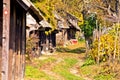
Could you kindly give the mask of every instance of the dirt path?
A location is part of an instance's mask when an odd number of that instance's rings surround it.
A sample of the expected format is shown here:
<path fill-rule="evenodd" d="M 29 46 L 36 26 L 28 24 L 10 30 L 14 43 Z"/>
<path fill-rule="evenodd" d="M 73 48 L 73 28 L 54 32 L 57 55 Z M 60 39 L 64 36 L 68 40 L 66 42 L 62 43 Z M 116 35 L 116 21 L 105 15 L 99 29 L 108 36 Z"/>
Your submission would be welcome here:
<path fill-rule="evenodd" d="M 93 80 L 89 78 L 84 76 L 85 75 L 80 74 L 79 68 L 81 67 L 79 66 L 82 66 L 84 62 L 84 61 L 80 59 L 70 70 L 71 73 L 77 76 L 81 77 L 86 80 Z"/>
<path fill-rule="evenodd" d="M 45 72 L 47 74 L 53 77 L 57 80 L 65 80 L 63 77 L 52 71 L 52 68 L 62 61 L 60 57 L 59 60 L 58 58 L 56 62 L 45 66 L 40 69 Z"/>
<path fill-rule="evenodd" d="M 74 78 L 76 76 L 78 76 L 76 80 L 79 80 L 78 77 L 82 77 L 83 79 L 81 80 L 85 79 L 83 80 L 91 80 L 87 78 L 82 76 L 81 74 L 80 76 L 79 69 L 81 65 L 82 65 L 84 61 L 83 61 L 85 49 L 85 44 L 83 43 L 81 44 L 73 45 L 66 47 L 58 48 L 57 52 L 52 55 L 42 56 L 38 59 L 41 61 L 42 64 L 42 60 L 44 62 L 46 60 L 50 58 L 52 58 L 56 60 L 52 62 L 50 60 L 49 62 L 44 64 L 39 68 L 40 70 L 41 71 L 42 71 L 46 74 L 50 76 L 54 77 L 55 80 L 68 80 L 70 79 L 66 79 L 64 75 L 61 75 L 53 71 L 54 67 L 58 65 L 63 62 L 63 64 L 65 63 L 65 59 L 70 58 L 70 59 L 74 59 L 78 61 L 74 66 L 68 69 L 68 73 L 69 71 L 68 75 L 69 74 L 73 74 Z M 33 80 L 35 79 L 31 79 L 29 80 Z M 50 79 L 46 79 L 44 80 L 48 80 Z M 67 75 L 67 73 L 65 74 Z M 71 78 L 70 80 L 72 80 Z"/>

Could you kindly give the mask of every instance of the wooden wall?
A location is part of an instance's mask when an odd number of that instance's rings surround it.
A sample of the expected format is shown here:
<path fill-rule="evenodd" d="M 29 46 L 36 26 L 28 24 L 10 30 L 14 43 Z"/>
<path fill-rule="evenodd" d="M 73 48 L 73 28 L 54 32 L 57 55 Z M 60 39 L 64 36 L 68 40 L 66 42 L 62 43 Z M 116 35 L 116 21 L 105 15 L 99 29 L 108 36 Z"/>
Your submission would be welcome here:
<path fill-rule="evenodd" d="M 71 28 L 67 30 L 68 38 L 68 40 L 72 39 L 76 39 L 76 29 L 75 28 Z"/>
<path fill-rule="evenodd" d="M 1 56 L 2 52 L 2 48 L 1 50 L 2 46 L 2 24 L 3 26 L 2 22 L 3 23 L 2 19 L 3 15 L 3 3 L 2 5 L 3 1 L 4 0 L 0 0 L 0 72 L 1 70 L 1 64 L 2 54 Z M 0 75 L 0 80 L 1 78 L 1 73 Z"/>
<path fill-rule="evenodd" d="M 11 0 L 11 7 L 10 11 L 11 9 L 10 26 L 10 41 L 9 45 L 10 43 L 9 50 L 9 73 L 8 78 L 9 76 L 9 80 L 20 80 L 22 79 L 24 75 L 25 61 L 25 56 L 24 58 L 25 51 L 26 35 L 25 27 L 26 21 L 26 13 L 24 9 L 18 4 L 13 0 Z"/>
<path fill-rule="evenodd" d="M 52 43 L 52 47 L 56 47 L 56 33 L 53 32 L 50 37 L 50 43 Z"/>
<path fill-rule="evenodd" d="M 45 31 L 40 31 L 39 33 L 39 37 L 40 41 L 39 44 L 41 49 L 39 50 L 43 51 L 41 50 L 46 51 L 46 41 L 47 37 L 45 33 Z"/>
<path fill-rule="evenodd" d="M 58 33 L 56 35 L 56 44 L 61 46 L 65 45 L 68 40 L 68 38 L 67 29 L 63 29 Z"/>
<path fill-rule="evenodd" d="M 1 60 L 2 58 L 1 67 L 1 77 L 2 75 L 1 80 L 8 80 L 9 79 L 8 76 L 9 72 L 8 74 L 8 66 L 9 68 L 8 64 L 9 65 L 8 63 L 9 59 L 8 61 L 9 57 L 9 36 L 10 22 L 10 0 L 3 0 L 3 4 L 4 2 L 3 7 L 4 5 L 3 10 L 3 20 L 2 33 L 2 56 Z"/>

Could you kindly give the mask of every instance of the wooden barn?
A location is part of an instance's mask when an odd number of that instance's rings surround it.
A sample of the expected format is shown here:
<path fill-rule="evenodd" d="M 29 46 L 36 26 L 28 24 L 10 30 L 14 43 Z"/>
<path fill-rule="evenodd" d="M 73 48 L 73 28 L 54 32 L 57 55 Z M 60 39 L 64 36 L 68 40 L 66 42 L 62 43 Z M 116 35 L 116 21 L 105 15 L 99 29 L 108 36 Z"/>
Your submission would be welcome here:
<path fill-rule="evenodd" d="M 43 19 L 39 12 L 33 5 L 29 0 L 0 0 L 0 69 L 1 73 L 0 76 L 0 80 L 22 80 L 24 76 L 25 60 L 24 54 L 25 54 L 26 36 L 26 12 L 28 12 L 34 17 L 37 22 L 39 22 Z"/>
<path fill-rule="evenodd" d="M 67 30 L 68 36 L 68 40 L 71 40 L 72 44 L 77 43 L 78 38 L 80 34 L 80 26 L 79 28 L 78 23 L 80 20 L 71 14 L 67 13 L 66 12 L 67 23 L 68 21 L 69 29 Z"/>
<path fill-rule="evenodd" d="M 51 26 L 45 19 L 41 21 L 38 23 L 37 23 L 33 17 L 29 15 L 27 15 L 27 27 L 26 32 L 27 30 L 27 36 L 30 36 L 28 38 L 32 36 L 38 38 L 39 39 L 38 42 L 34 43 L 39 46 L 33 49 L 35 49 L 35 53 L 38 52 L 40 56 L 40 54 L 45 54 L 51 49 L 49 48 L 54 48 L 56 46 L 55 42 L 56 44 L 55 40 L 56 42 L 55 38 L 56 39 L 55 33 L 54 32 L 56 31 L 53 31 L 49 34 L 47 34 L 50 29 L 51 31 L 52 27 Z"/>
<path fill-rule="evenodd" d="M 52 45 L 52 46 L 55 50 L 56 46 L 56 41 L 57 43 L 56 39 L 56 35 L 58 32 L 58 30 L 56 29 L 54 29 L 49 36 L 50 36 L 50 39 L 49 40 Z"/>
<path fill-rule="evenodd" d="M 80 29 L 78 25 L 78 19 L 74 16 L 68 13 L 66 13 L 66 17 L 64 18 L 62 18 L 59 14 L 55 13 L 55 17 L 57 21 L 57 22 L 59 33 L 55 35 L 57 35 L 56 38 L 57 36 L 57 40 L 56 40 L 58 45 L 65 45 L 70 43 L 71 45 L 73 42 L 73 41 L 77 42 L 76 34 L 78 34 L 79 36 L 80 30 Z"/>
<path fill-rule="evenodd" d="M 37 34 L 37 31 L 40 26 L 36 21 L 34 18 L 35 17 L 33 17 L 28 13 L 27 12 L 26 19 L 26 38 L 28 38 L 33 35 Z"/>
<path fill-rule="evenodd" d="M 49 42 L 50 44 L 49 39 L 49 35 L 51 34 L 46 33 L 53 28 L 51 26 L 46 20 L 42 20 L 40 23 L 41 27 L 39 29 L 39 36 L 40 42 L 39 42 L 41 53 L 44 54 L 49 50 Z"/>
<path fill-rule="evenodd" d="M 56 44 L 59 45 L 63 45 L 61 46 L 65 45 L 68 40 L 67 37 L 68 37 L 67 32 L 67 31 L 69 28 L 69 27 L 65 19 L 60 16 L 59 14 L 55 13 L 54 14 L 55 18 L 57 21 L 57 30 L 59 31 L 56 35 Z"/>

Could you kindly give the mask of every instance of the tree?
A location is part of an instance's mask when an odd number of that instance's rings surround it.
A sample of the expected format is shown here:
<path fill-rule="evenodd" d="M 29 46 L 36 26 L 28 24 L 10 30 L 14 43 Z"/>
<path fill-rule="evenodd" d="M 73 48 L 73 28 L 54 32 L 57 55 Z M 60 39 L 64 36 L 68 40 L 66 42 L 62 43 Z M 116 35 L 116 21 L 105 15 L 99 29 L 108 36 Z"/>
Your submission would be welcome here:
<path fill-rule="evenodd" d="M 84 23 L 82 26 L 81 24 L 81 28 L 84 33 L 86 44 L 86 57 L 88 54 L 88 50 L 90 49 L 93 39 L 92 40 L 93 34 L 93 30 L 94 30 L 96 26 L 96 22 L 97 18 L 96 14 L 89 14 L 89 15 L 85 17 L 84 22 Z"/>
<path fill-rule="evenodd" d="M 112 56 L 112 60 L 113 62 L 116 58 L 116 54 L 120 55 L 118 54 L 120 54 L 119 51 L 119 47 L 116 47 L 120 45 L 120 42 L 116 42 L 119 41 L 120 41 L 118 38 L 120 37 L 119 32 L 120 34 L 119 28 L 112 25 L 116 25 L 116 23 L 118 27 L 119 26 L 120 16 L 120 12 L 119 14 L 120 7 L 119 9 L 120 5 L 119 2 L 120 0 L 92 0 L 91 4 L 93 5 L 90 10 L 92 13 L 95 9 L 95 11 L 96 11 L 98 16 L 100 16 L 97 18 L 101 19 L 100 18 L 104 21 L 111 22 L 104 26 L 106 26 L 112 24 L 111 28 L 112 27 L 114 27 L 115 31 L 115 33 L 113 41 L 114 43 L 113 48 L 114 50 Z M 94 8 L 94 10 L 92 9 Z M 118 49 L 118 53 L 117 51 Z M 119 59 L 119 56 L 118 57 Z"/>

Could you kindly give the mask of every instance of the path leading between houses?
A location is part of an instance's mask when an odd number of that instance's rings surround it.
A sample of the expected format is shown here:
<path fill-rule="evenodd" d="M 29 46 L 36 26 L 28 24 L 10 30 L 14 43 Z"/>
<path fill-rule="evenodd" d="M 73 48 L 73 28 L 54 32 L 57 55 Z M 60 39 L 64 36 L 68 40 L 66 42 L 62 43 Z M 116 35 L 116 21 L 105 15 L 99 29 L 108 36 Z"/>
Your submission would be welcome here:
<path fill-rule="evenodd" d="M 35 78 L 34 76 L 34 79 L 31 77 L 27 75 L 28 76 L 24 76 L 26 77 L 25 80 L 75 80 L 73 79 L 78 80 L 92 80 L 88 78 L 83 76 L 80 72 L 80 67 L 83 65 L 84 61 L 85 44 L 83 43 L 79 43 L 79 44 L 67 46 L 68 47 L 60 47 L 56 49 L 58 50 L 54 53 L 50 53 L 53 55 L 43 55 L 40 57 L 39 58 L 37 61 L 39 61 L 39 64 L 33 60 L 30 65 L 32 66 L 36 66 L 33 64 L 37 64 L 37 68 L 41 71 L 44 72 L 45 75 L 41 76 L 43 77 Z M 51 78 L 46 78 L 46 76 L 53 77 Z M 34 65 L 31 65 L 32 64 Z M 39 65 L 41 66 L 38 66 Z"/>

